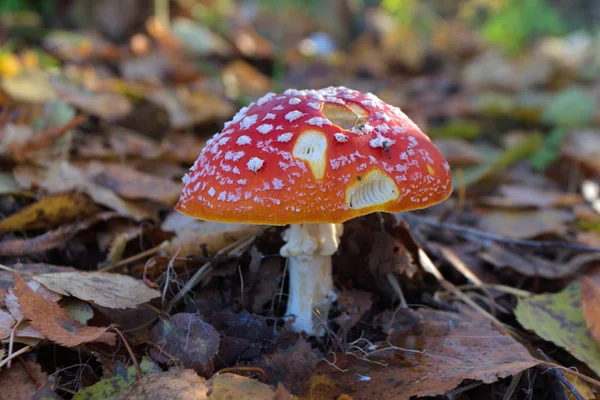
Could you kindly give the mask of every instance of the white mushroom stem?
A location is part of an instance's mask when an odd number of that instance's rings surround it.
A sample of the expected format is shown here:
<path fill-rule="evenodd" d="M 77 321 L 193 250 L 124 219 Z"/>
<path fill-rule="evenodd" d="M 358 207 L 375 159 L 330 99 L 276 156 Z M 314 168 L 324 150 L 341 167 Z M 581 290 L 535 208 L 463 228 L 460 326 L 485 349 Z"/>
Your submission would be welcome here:
<path fill-rule="evenodd" d="M 293 224 L 283 233 L 283 238 L 287 243 L 280 250 L 281 255 L 288 258 L 289 294 L 286 316 L 293 319 L 292 329 L 297 332 L 305 332 L 310 335 L 320 335 L 324 334 L 328 313 L 331 305 L 336 299 L 331 270 L 331 257 L 337 250 L 343 230 L 343 224 Z"/>

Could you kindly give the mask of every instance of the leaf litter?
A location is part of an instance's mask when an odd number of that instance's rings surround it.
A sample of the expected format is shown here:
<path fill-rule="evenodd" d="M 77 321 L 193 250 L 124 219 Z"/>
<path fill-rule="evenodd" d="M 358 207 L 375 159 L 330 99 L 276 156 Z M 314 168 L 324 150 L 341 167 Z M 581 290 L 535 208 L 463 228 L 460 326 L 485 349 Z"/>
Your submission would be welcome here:
<path fill-rule="evenodd" d="M 34 26 L 45 29 L 42 39 L 13 30 L 0 55 L 0 379 L 10 385 L 13 398 L 70 398 L 238 398 L 242 400 L 303 398 L 340 400 L 437 396 L 479 398 L 563 398 L 569 395 L 592 399 L 599 391 L 598 279 L 595 272 L 600 246 L 600 217 L 592 187 L 599 182 L 600 120 L 597 114 L 598 38 L 582 30 L 560 37 L 561 16 L 570 12 L 545 1 L 460 2 L 444 9 L 444 19 L 432 2 L 386 1 L 363 10 L 336 2 L 287 2 L 280 6 L 211 2 L 156 2 L 156 9 L 110 0 L 98 5 L 60 4 L 65 15 L 90 15 L 76 33 L 60 18 L 37 18 Z M 245 224 L 222 224 L 191 219 L 172 211 L 180 190 L 180 179 L 213 134 L 239 109 L 270 91 L 343 85 L 372 93 L 404 110 L 437 144 L 454 171 L 454 195 L 443 204 L 403 216 L 370 215 L 346 222 L 339 251 L 332 258 L 337 297 L 328 316 L 321 316 L 327 335 L 312 339 L 290 331 L 285 312 L 289 288 L 280 228 Z"/>

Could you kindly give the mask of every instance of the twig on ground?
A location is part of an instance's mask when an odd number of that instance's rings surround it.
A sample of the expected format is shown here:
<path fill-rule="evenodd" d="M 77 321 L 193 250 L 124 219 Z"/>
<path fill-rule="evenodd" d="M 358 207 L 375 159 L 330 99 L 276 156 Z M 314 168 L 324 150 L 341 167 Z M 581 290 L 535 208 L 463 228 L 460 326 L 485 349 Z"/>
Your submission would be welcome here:
<path fill-rule="evenodd" d="M 211 260 L 200 267 L 177 294 L 168 303 L 166 311 L 168 312 L 194 287 L 198 284 L 211 269 L 212 265 Z M 223 255 L 227 253 L 232 254 L 241 255 L 254 239 L 268 228 L 264 229 L 241 238 L 220 250 L 215 255 L 215 257 Z"/>
<path fill-rule="evenodd" d="M 145 386 L 143 380 L 143 374 L 140 366 L 133 351 L 125 337 L 123 333 L 118 329 L 117 325 L 112 325 L 111 328 L 119 336 L 127 350 L 137 371 L 137 377 L 138 383 L 143 392 L 145 393 Z"/>
<path fill-rule="evenodd" d="M 552 373 L 563 385 L 569 389 L 569 390 L 577 400 L 585 400 L 578 391 L 572 384 L 564 375 L 553 368 L 547 370 Z M 537 350 L 544 358 L 547 362 L 551 362 L 544 352 L 539 348 Z"/>
<path fill-rule="evenodd" d="M 28 345 L 13 353 L 3 360 L 0 361 L 0 368 L 2 368 L 3 367 L 13 359 L 33 349 Z"/>

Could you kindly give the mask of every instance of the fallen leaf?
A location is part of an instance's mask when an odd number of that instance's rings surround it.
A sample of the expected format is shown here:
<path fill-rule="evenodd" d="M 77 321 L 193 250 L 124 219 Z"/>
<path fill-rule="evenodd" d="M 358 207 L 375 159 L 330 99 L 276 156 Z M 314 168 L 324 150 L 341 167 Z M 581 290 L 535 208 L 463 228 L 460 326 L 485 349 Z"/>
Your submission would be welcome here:
<path fill-rule="evenodd" d="M 161 400 L 165 399 L 176 400 L 187 400 L 191 399 L 200 400 L 208 400 L 209 387 L 203 377 L 198 376 L 194 370 L 190 369 L 174 370 L 164 372 L 148 374 L 142 378 L 143 384 L 143 388 L 136 381 L 123 391 L 117 398 L 120 400 Z"/>
<path fill-rule="evenodd" d="M 16 167 L 13 171 L 15 178 L 23 188 L 29 188 L 36 185 L 41 187 L 50 193 L 56 193 L 65 192 L 73 190 L 80 190 L 87 194 L 97 203 L 110 208 L 122 215 L 131 217 L 137 220 L 149 219 L 153 219 L 155 215 L 155 211 L 151 208 L 145 207 L 134 202 L 123 199 L 110 190 L 94 183 L 79 169 L 73 165 L 65 161 L 61 161 L 53 164 L 47 168 L 36 168 L 28 166 Z"/>
<path fill-rule="evenodd" d="M 32 278 L 51 290 L 64 295 L 68 295 L 106 307 L 119 309 L 136 307 L 138 305 L 149 301 L 160 296 L 158 291 L 149 287 L 141 280 L 135 279 L 127 275 L 98 272 L 66 272 L 37 275 Z"/>
<path fill-rule="evenodd" d="M 370 310 L 373 305 L 373 297 L 372 293 L 354 289 L 340 292 L 337 297 L 337 307 L 341 314 L 333 320 L 345 331 L 348 331 L 357 324 L 366 312 Z"/>
<path fill-rule="evenodd" d="M 7 79 L 3 79 L 1 84 L 1 89 L 9 96 L 17 102 L 29 104 L 40 104 L 55 99 L 57 96 L 56 92 L 50 82 L 50 74 L 41 70 L 28 71 L 13 77 Z"/>
<path fill-rule="evenodd" d="M 546 107 L 543 112 L 542 121 L 556 126 L 569 128 L 574 127 L 586 126 L 593 122 L 597 114 L 598 106 L 595 95 L 591 91 L 576 86 L 565 88 L 557 93 L 553 99 Z"/>
<path fill-rule="evenodd" d="M 0 373 L 0 386 L 2 390 L 0 398 L 14 400 L 28 400 L 33 399 L 38 389 L 36 382 L 44 382 L 48 379 L 48 375 L 42 371 L 41 366 L 35 361 L 26 358 L 21 362 L 15 362 L 12 367 L 5 370 Z"/>
<path fill-rule="evenodd" d="M 479 149 L 475 146 L 463 139 L 453 138 L 448 138 L 446 139 L 438 139 L 433 141 L 436 146 L 451 166 L 457 168 L 481 164 L 485 159 L 485 157 Z"/>
<path fill-rule="evenodd" d="M 573 283 L 559 293 L 538 295 L 526 298 L 519 298 L 515 313 L 518 321 L 525 328 L 531 330 L 544 339 L 552 342 L 568 351 L 576 358 L 585 363 L 596 373 L 600 375 L 600 348 L 594 340 L 584 318 L 581 302 L 581 283 Z"/>
<path fill-rule="evenodd" d="M 462 71 L 463 79 L 466 85 L 481 88 L 489 87 L 519 91 L 541 85 L 547 83 L 553 75 L 553 68 L 549 60 L 538 55 L 522 58 L 517 62 L 505 58 L 498 50 L 494 49 L 485 52 L 471 61 Z"/>
<path fill-rule="evenodd" d="M 58 344 L 68 347 L 73 347 L 83 343 L 99 341 L 114 345 L 116 341 L 116 336 L 113 332 L 108 332 L 109 327 L 98 327 L 83 325 L 78 323 L 70 318 L 62 308 L 58 304 L 44 298 L 32 290 L 17 274 L 13 274 L 13 278 L 15 282 L 15 294 L 18 299 L 20 309 L 24 316 L 29 320 L 31 325 L 38 330 L 50 340 Z"/>
<path fill-rule="evenodd" d="M 310 343 L 300 337 L 294 344 L 284 349 L 278 349 L 271 354 L 267 354 L 260 358 L 257 366 L 264 369 L 269 379 L 268 383 L 276 385 L 281 383 L 295 394 L 300 394 L 304 386 L 311 376 L 321 356 L 318 350 L 312 348 Z"/>
<path fill-rule="evenodd" d="M 93 318 L 94 314 L 94 310 L 87 302 L 80 300 L 76 298 L 67 298 L 62 305 L 66 313 L 74 320 L 82 324 L 87 324 L 88 321 Z"/>
<path fill-rule="evenodd" d="M 527 239 L 547 234 L 560 234 L 566 232 L 567 224 L 575 220 L 574 214 L 566 210 L 552 209 L 545 209 L 543 210 L 527 210 L 523 211 L 511 210 L 495 210 L 485 214 L 479 220 L 479 228 L 485 231 L 512 238 Z"/>
<path fill-rule="evenodd" d="M 14 326 L 16 321 L 11 314 L 0 309 L 0 340 L 5 339 L 9 337 Z"/>
<path fill-rule="evenodd" d="M 287 395 L 280 393 L 276 399 L 275 395 L 275 391 L 272 387 L 253 379 L 230 373 L 214 375 L 209 381 L 210 387 L 210 400 L 227 400 L 231 399 L 246 400 L 277 400 L 292 399 L 291 395 Z"/>
<path fill-rule="evenodd" d="M 95 163 L 87 167 L 87 175 L 97 184 L 110 189 L 121 197 L 131 200 L 152 200 L 168 206 L 174 205 L 178 198 L 182 185 L 171 180 L 144 173 L 126 165 L 120 164 L 103 164 Z"/>
<path fill-rule="evenodd" d="M 83 160 L 96 159 L 108 159 L 118 161 L 125 159 L 131 159 L 140 158 L 143 160 L 153 160 L 158 159 L 163 155 L 164 151 L 160 144 L 153 139 L 139 133 L 120 126 L 112 126 L 100 135 L 90 135 L 82 138 L 83 142 L 77 149 L 76 155 Z M 197 152 L 194 159 L 189 164 L 193 163 L 199 152 Z"/>
<path fill-rule="evenodd" d="M 572 276 L 589 264 L 600 261 L 600 254 L 596 253 L 585 253 L 579 254 L 567 261 L 554 262 L 526 252 L 519 252 L 513 251 L 497 244 L 493 244 L 480 251 L 479 255 L 486 261 L 498 268 L 510 268 L 527 277 L 540 277 L 550 279 L 560 279 Z"/>
<path fill-rule="evenodd" d="M 248 96 L 252 98 L 260 96 L 265 93 L 271 91 L 272 87 L 272 83 L 270 79 L 244 60 L 238 59 L 224 66 L 222 70 L 222 78 L 227 92 L 230 97 L 237 98 L 244 96 Z"/>
<path fill-rule="evenodd" d="M 18 272 L 24 273 L 27 275 L 34 275 L 46 273 L 59 272 L 72 272 L 76 269 L 70 267 L 41 263 L 18 263 L 16 264 L 8 265 L 8 267 Z M 7 290 L 14 285 L 11 272 L 5 271 L 0 271 L 0 290 Z"/>
<path fill-rule="evenodd" d="M 19 186 L 13 176 L 11 172 L 0 172 L 0 195 L 11 194 L 19 191 Z"/>
<path fill-rule="evenodd" d="M 112 212 L 104 212 L 80 222 L 62 226 L 58 228 L 35 237 L 24 239 L 7 239 L 0 242 L 0 256 L 20 256 L 36 254 L 62 246 L 77 233 L 84 230 L 105 219 L 116 215 Z"/>
<path fill-rule="evenodd" d="M 262 225 L 225 223 L 204 221 L 173 213 L 163 222 L 162 229 L 169 232 L 175 232 L 177 235 L 165 250 L 170 256 L 177 252 L 180 257 L 202 254 L 202 248 L 205 248 L 209 254 L 213 254 L 233 243 L 243 238 L 259 232 L 266 227 Z"/>
<path fill-rule="evenodd" d="M 333 380 L 341 391 L 350 395 L 355 399 L 407 399 L 413 396 L 436 396 L 456 387 L 465 380 L 471 380 L 491 383 L 505 377 L 513 375 L 537 365 L 539 361 L 533 358 L 526 348 L 509 336 L 505 336 L 493 329 L 491 323 L 460 314 L 424 309 L 417 310 L 400 309 L 388 316 L 389 321 L 385 324 L 390 342 L 375 345 L 377 353 L 370 356 L 358 353 L 363 358 L 346 354 L 338 354 L 335 359 L 329 358 L 329 362 L 334 362 L 338 369 L 324 363 L 317 367 L 317 374 Z M 336 388 L 328 387 L 329 391 Z"/>
<path fill-rule="evenodd" d="M 117 364 L 114 375 L 109 378 L 105 378 L 90 386 L 80 390 L 73 396 L 73 400 L 114 400 L 130 385 L 136 381 L 137 377 L 137 370 L 135 366 L 131 366 L 127 368 L 121 364 Z M 147 357 L 143 357 L 141 362 L 139 363 L 141 371 L 145 374 L 156 373 L 163 371 L 158 366 Z"/>
<path fill-rule="evenodd" d="M 497 207 L 516 208 L 520 208 L 533 207 L 537 208 L 560 207 L 571 206 L 582 202 L 582 197 L 578 195 L 554 191 L 546 190 L 524 185 L 502 185 L 499 189 L 501 197 L 487 197 L 479 198 L 478 202 L 484 204 Z"/>
<path fill-rule="evenodd" d="M 222 56 L 226 56 L 230 54 L 232 50 L 228 42 L 205 26 L 193 20 L 185 18 L 174 18 L 171 24 L 171 30 L 174 37 L 179 41 L 182 46 L 184 51 L 194 56 L 201 57 L 217 54 Z"/>
<path fill-rule="evenodd" d="M 47 196 L 0 221 L 0 231 L 23 230 L 33 229 L 50 228 L 64 223 L 68 223 L 80 217 L 87 217 L 100 210 L 89 197 L 81 193 L 75 192 Z"/>
<path fill-rule="evenodd" d="M 193 368 L 199 373 L 204 373 L 211 368 L 210 362 L 217 353 L 219 348 L 219 333 L 209 324 L 203 321 L 198 314 L 184 313 L 178 313 L 165 320 L 161 320 L 150 330 L 150 341 L 156 345 L 156 348 L 164 349 L 166 352 L 175 357 L 187 368 Z M 150 356 L 158 362 L 167 363 L 173 361 L 168 357 L 154 348 L 153 346 L 150 350 Z"/>
<path fill-rule="evenodd" d="M 169 115 L 169 123 L 172 128 L 177 129 L 185 129 L 199 124 L 226 119 L 231 117 L 235 112 L 231 103 L 221 96 L 216 95 L 212 92 L 196 90 L 192 92 L 172 89 L 173 90 L 161 88 L 155 90 L 149 94 L 148 100 L 153 103 L 164 108 Z"/>
<path fill-rule="evenodd" d="M 103 120 L 112 121 L 118 120 L 128 115 L 132 111 L 133 106 L 130 100 L 126 97 L 117 93 L 107 92 L 96 92 L 90 91 L 71 83 L 65 81 L 53 80 L 53 86 L 57 93 L 59 98 L 68 104 L 79 109 L 88 114 L 102 118 Z"/>
<path fill-rule="evenodd" d="M 587 325 L 593 338 L 597 341 L 599 348 L 600 346 L 600 279 L 595 280 L 588 276 L 584 277 L 581 289 L 581 301 L 583 314 Z"/>
<path fill-rule="evenodd" d="M 571 132 L 565 141 L 561 144 L 561 151 L 568 159 L 597 174 L 600 174 L 600 131 L 589 129 L 579 130 Z"/>

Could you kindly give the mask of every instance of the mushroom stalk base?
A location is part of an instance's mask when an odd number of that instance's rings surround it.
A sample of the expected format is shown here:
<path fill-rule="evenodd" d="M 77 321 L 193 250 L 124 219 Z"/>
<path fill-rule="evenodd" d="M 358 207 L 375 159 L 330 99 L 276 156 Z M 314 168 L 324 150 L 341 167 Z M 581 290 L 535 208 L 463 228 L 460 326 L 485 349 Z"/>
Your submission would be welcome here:
<path fill-rule="evenodd" d="M 325 334 L 328 314 L 331 304 L 336 300 L 331 270 L 331 255 L 335 253 L 339 245 L 339 240 L 343 230 L 341 224 L 293 224 L 284 233 L 284 239 L 287 243 L 281 250 L 281 255 L 288 258 L 288 265 L 290 288 L 286 315 L 293 320 L 291 327 L 296 332 L 305 332 L 310 335 L 319 335 Z"/>

